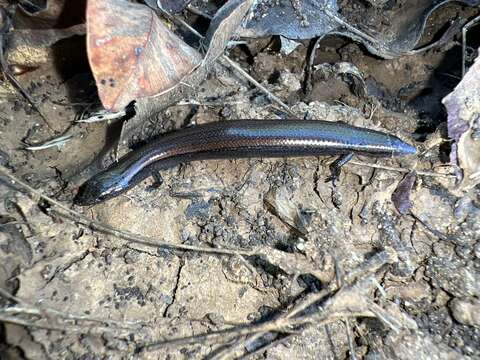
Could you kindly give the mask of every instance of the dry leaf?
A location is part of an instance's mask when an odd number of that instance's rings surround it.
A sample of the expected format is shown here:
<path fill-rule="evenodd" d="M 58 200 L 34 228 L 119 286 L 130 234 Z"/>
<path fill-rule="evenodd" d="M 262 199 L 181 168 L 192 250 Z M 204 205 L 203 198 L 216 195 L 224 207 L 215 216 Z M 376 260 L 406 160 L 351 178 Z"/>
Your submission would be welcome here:
<path fill-rule="evenodd" d="M 460 186 L 460 190 L 468 190 L 480 183 L 480 120 L 479 114 L 480 112 L 480 61 L 477 57 L 477 60 L 457 86 L 453 92 L 443 99 L 443 103 L 447 109 L 448 117 L 448 129 L 449 137 L 455 141 L 452 151 L 451 161 L 459 165 L 463 172 L 463 178 Z"/>
<path fill-rule="evenodd" d="M 206 35 L 206 41 L 208 48 L 204 61 L 205 64 L 208 65 L 215 61 L 218 57 L 222 55 L 232 36 L 235 33 L 250 10 L 254 2 L 253 0 L 230 0 L 218 10 L 211 22 Z"/>
<path fill-rule="evenodd" d="M 278 0 L 274 1 L 257 1 L 252 15 L 245 26 L 237 32 L 239 36 L 255 38 L 276 35 L 280 35 L 293 40 L 308 39 L 337 33 L 361 42 L 367 47 L 370 52 L 385 58 L 394 58 L 406 53 L 415 48 L 423 33 L 428 20 L 432 13 L 453 0 L 421 0 L 413 1 L 407 6 L 398 6 L 393 9 L 394 13 L 389 16 L 389 27 L 387 31 L 377 33 L 374 28 L 370 29 L 362 29 L 362 25 L 344 16 L 344 1 L 332 0 Z M 480 0 L 458 0 L 457 2 L 470 6 L 476 6 L 480 4 Z M 373 24 L 382 20 L 373 16 L 369 22 Z M 382 10 L 377 14 L 385 15 Z M 364 15 L 357 12 L 356 16 Z"/>
<path fill-rule="evenodd" d="M 170 90 L 181 82 L 183 78 L 192 72 L 202 60 L 198 52 L 186 44 L 163 24 L 152 9 L 144 5 L 132 3 L 124 0 L 89 0 L 87 8 L 87 44 L 89 61 L 96 81 L 100 98 L 105 108 L 114 111 L 120 110 L 134 100 L 140 98 L 162 94 Z"/>
<path fill-rule="evenodd" d="M 412 171 L 406 175 L 404 179 L 400 182 L 395 190 L 392 195 L 392 200 L 396 208 L 400 214 L 404 215 L 408 213 L 411 209 L 413 205 L 410 198 L 411 192 L 415 183 L 416 179 L 416 172 Z"/>

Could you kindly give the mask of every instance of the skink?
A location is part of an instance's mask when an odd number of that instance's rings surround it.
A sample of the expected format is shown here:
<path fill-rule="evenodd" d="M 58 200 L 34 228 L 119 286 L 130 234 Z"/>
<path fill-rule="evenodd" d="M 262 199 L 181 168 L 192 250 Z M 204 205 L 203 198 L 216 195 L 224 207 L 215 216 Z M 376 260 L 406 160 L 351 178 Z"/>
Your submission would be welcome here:
<path fill-rule="evenodd" d="M 114 197 L 126 191 L 157 171 L 173 167 L 179 164 L 197 160 L 260 157 L 287 157 L 333 155 L 343 155 L 343 159 L 336 163 L 342 166 L 354 153 L 378 157 L 416 154 L 416 148 L 392 135 L 364 128 L 355 127 L 348 124 L 315 120 L 235 120 L 216 122 L 200 125 L 169 133 L 136 150 L 125 155 L 119 160 L 84 183 L 80 188 L 74 200 L 77 205 L 92 205 Z"/>

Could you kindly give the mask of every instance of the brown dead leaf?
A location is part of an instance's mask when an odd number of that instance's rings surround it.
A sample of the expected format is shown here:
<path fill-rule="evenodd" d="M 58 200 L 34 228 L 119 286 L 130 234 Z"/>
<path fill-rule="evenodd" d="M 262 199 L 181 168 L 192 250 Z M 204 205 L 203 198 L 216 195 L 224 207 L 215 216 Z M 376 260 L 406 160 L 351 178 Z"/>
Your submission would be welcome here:
<path fill-rule="evenodd" d="M 161 22 L 153 10 L 144 5 L 136 4 L 123 0 L 89 0 L 87 8 L 87 45 L 89 61 L 96 81 L 100 98 L 105 108 L 114 111 L 118 111 L 135 99 L 162 94 L 170 90 L 180 83 L 184 77 L 191 73 L 201 61 L 201 57 L 197 51 L 187 45 Z"/>
<path fill-rule="evenodd" d="M 400 182 L 395 190 L 392 194 L 392 200 L 398 212 L 402 215 L 407 214 L 411 209 L 413 205 L 410 198 L 411 192 L 416 180 L 416 172 L 412 171 L 403 178 Z"/>
<path fill-rule="evenodd" d="M 233 35 L 235 33 L 250 10 L 254 2 L 253 0 L 230 0 L 218 10 L 211 22 L 206 35 L 206 44 L 208 45 L 208 49 L 204 59 L 204 64 L 208 66 L 215 61 L 218 57 L 222 55 Z"/>

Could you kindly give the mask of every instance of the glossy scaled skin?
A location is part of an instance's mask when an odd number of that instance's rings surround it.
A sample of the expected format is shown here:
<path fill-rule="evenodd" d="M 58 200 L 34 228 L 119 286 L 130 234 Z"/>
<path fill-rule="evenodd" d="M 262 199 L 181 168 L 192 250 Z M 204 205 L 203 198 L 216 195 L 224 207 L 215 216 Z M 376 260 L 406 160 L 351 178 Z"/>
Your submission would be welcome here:
<path fill-rule="evenodd" d="M 82 185 L 74 201 L 77 205 L 91 205 L 117 196 L 149 176 L 152 172 L 172 167 L 181 163 L 198 160 L 255 157 L 280 157 L 338 155 L 354 153 L 375 156 L 394 156 L 416 154 L 416 149 L 394 136 L 376 131 L 333 122 L 301 120 L 236 120 L 211 123 L 188 128 L 167 134 L 143 147 L 124 156 L 117 162 L 93 177 Z"/>

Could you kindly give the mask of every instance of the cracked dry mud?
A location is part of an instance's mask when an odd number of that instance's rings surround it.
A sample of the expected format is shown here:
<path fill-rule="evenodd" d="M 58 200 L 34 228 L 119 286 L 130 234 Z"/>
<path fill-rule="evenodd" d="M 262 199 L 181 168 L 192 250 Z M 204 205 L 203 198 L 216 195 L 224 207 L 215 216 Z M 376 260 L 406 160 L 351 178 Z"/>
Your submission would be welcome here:
<path fill-rule="evenodd" d="M 0 227 L 0 286 L 40 311 L 51 330 L 4 323 L 0 332 L 0 349 L 7 359 L 22 357 L 30 359 L 106 359 L 110 358 L 173 359 L 200 358 L 222 349 L 222 341 L 202 341 L 137 353 L 138 346 L 163 339 L 197 335 L 273 317 L 304 292 L 323 290 L 334 277 L 333 259 L 337 260 L 339 275 L 345 276 L 383 249 L 393 249 L 397 260 L 376 272 L 377 285 L 366 286 L 364 292 L 403 326 L 395 331 L 377 318 L 360 317 L 349 319 L 357 358 L 452 359 L 462 356 L 479 357 L 479 276 L 480 240 L 478 189 L 462 197 L 455 193 L 451 178 L 419 176 L 412 191 L 413 215 L 399 216 L 390 198 L 404 174 L 352 164 L 346 167 L 336 188 L 327 182 L 329 158 L 272 159 L 255 159 L 194 162 L 162 172 L 163 184 L 155 188 L 150 178 L 121 197 L 90 208 L 78 209 L 90 217 L 116 227 L 171 243 L 246 249 L 264 247 L 296 255 L 323 274 L 316 278 L 287 263 L 270 264 L 267 257 L 240 258 L 156 248 L 128 242 L 97 232 L 49 212 L 46 205 L 1 183 L 1 222 L 22 222 Z M 434 75 L 432 70 L 445 65 L 452 53 L 439 51 L 392 60 L 380 60 L 366 55 L 356 44 L 338 47 L 328 40 L 317 56 L 317 62 L 352 61 L 367 77 L 367 88 L 382 101 L 355 95 L 341 78 L 320 79 L 316 73 L 312 90 L 305 98 L 300 89 L 306 49 L 303 45 L 287 58 L 251 47 L 252 72 L 258 80 L 268 80 L 269 89 L 288 102 L 300 117 L 342 121 L 392 132 L 412 142 L 415 135 L 423 151 L 440 136 L 429 131 L 437 126 L 441 99 L 455 84 Z M 105 162 L 113 161 L 113 153 L 103 150 L 108 138 L 118 136 L 118 127 L 101 124 L 75 125 L 74 139 L 62 147 L 32 153 L 18 148 L 20 143 L 48 137 L 48 130 L 13 92 L 0 104 L 2 149 L 14 174 L 68 205 L 84 175 L 80 172 L 102 152 L 108 152 Z M 245 82 L 220 65 L 198 91 L 197 100 L 205 103 L 218 98 L 222 105 L 192 107 L 172 106 L 160 114 L 155 122 L 147 122 L 128 135 L 140 139 L 183 125 L 192 117 L 198 123 L 239 118 L 275 118 L 279 112 Z M 91 90 L 89 74 L 78 74 L 65 80 L 55 67 L 46 65 L 40 71 L 23 75 L 20 80 L 38 98 L 46 97 L 42 107 L 58 130 L 68 127 L 79 107 L 54 105 L 53 101 L 82 102 Z M 287 359 L 347 358 L 351 356 L 345 323 L 341 319 L 328 324 L 318 323 L 258 354 L 256 358 Z M 442 149 L 435 145 L 420 159 L 360 159 L 366 163 L 424 171 L 443 171 Z M 245 54 L 237 50 L 233 53 L 247 68 Z M 77 317 L 65 320 L 50 309 Z M 259 343 L 248 343 L 246 348 L 253 351 Z M 68 331 L 57 330 L 68 325 Z"/>

